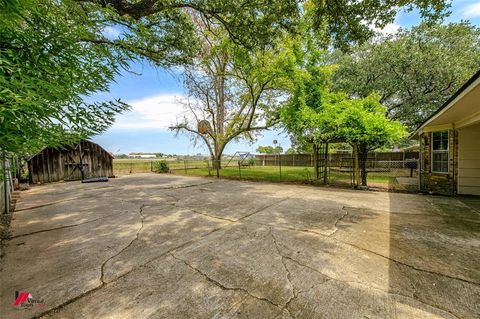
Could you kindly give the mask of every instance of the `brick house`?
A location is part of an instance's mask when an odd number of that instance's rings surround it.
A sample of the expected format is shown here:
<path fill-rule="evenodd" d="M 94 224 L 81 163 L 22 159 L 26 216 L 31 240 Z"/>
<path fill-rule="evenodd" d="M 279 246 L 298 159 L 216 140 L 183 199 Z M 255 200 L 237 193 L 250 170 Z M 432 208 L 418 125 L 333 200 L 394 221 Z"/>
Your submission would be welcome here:
<path fill-rule="evenodd" d="M 448 195 L 460 194 L 471 195 L 480 195 L 480 70 L 462 86 L 443 106 L 416 129 L 412 136 L 419 139 L 420 151 L 419 179 L 420 190 L 423 191 Z"/>

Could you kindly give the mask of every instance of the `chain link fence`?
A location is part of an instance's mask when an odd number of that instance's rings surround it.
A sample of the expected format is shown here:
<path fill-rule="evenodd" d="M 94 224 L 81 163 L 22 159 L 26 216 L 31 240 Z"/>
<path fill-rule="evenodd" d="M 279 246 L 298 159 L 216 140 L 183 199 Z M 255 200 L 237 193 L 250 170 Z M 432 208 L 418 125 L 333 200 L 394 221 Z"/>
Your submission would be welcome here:
<path fill-rule="evenodd" d="M 300 183 L 320 185 L 324 184 L 351 187 L 354 183 L 355 176 L 354 167 L 354 160 L 351 154 L 330 154 L 326 157 L 322 155 L 316 160 L 311 154 L 296 154 L 292 155 L 280 154 L 258 155 L 249 154 L 245 156 L 235 156 L 216 161 L 205 159 L 190 159 L 170 161 L 166 161 L 170 173 L 188 175 L 260 181 Z M 417 191 L 418 187 L 418 174 L 417 170 L 418 160 L 413 152 L 409 158 L 406 154 L 390 153 L 394 156 L 388 156 L 383 153 L 371 153 L 365 163 L 367 174 L 367 183 L 368 187 L 395 190 Z M 158 172 L 158 160 L 133 160 L 129 162 L 119 163 L 114 161 L 114 173 L 117 175 L 152 172 Z"/>

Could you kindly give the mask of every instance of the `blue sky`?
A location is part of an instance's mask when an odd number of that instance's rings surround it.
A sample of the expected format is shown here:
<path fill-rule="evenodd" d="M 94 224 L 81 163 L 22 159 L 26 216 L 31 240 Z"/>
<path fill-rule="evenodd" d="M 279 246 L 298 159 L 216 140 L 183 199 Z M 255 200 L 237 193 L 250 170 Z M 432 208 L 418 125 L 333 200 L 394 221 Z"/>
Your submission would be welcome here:
<path fill-rule="evenodd" d="M 93 137 L 93 141 L 100 144 L 109 151 L 116 153 L 143 152 L 160 152 L 172 154 L 194 154 L 198 153 L 207 154 L 207 149 L 202 144 L 194 145 L 188 136 L 182 135 L 177 136 L 167 129 L 185 112 L 179 101 L 185 93 L 180 77 L 174 71 L 155 68 L 147 63 L 135 63 L 131 66 L 135 73 L 123 72 L 110 87 L 110 92 L 97 95 L 94 99 L 110 99 L 119 98 L 133 106 L 132 110 L 117 117 L 115 124 L 103 134 Z M 448 22 L 457 22 L 461 20 L 470 20 L 472 24 L 480 25 L 480 0 L 453 0 L 451 10 L 451 15 L 444 20 Z M 230 143 L 224 152 L 231 154 L 237 151 L 254 151 L 258 145 L 272 145 L 272 141 L 276 139 L 286 149 L 290 146 L 290 142 L 286 134 L 280 131 L 265 131 L 259 139 L 252 144 L 246 142 Z M 394 22 L 386 27 L 382 32 L 393 32 L 400 27 L 410 27 L 419 23 L 419 15 L 415 12 L 409 13 L 400 13 Z M 114 28 L 106 31 L 115 33 Z"/>

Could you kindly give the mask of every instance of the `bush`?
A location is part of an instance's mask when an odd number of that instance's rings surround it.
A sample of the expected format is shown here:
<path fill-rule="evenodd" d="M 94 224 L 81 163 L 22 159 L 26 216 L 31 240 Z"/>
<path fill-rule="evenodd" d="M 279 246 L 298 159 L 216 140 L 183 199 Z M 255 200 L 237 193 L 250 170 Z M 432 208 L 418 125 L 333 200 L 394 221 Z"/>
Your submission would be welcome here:
<path fill-rule="evenodd" d="M 250 157 L 248 161 L 249 166 L 254 166 L 256 163 L 256 161 L 254 157 Z"/>
<path fill-rule="evenodd" d="M 154 163 L 154 171 L 158 173 L 167 173 L 170 171 L 168 163 L 164 160 L 160 161 L 158 161 Z"/>

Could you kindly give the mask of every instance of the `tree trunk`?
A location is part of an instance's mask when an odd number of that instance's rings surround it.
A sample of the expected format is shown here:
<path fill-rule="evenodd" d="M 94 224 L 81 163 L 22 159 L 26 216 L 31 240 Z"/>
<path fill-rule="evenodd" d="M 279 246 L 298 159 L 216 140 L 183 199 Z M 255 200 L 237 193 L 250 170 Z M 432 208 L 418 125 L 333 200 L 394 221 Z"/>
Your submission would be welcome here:
<path fill-rule="evenodd" d="M 360 176 L 359 158 L 358 151 L 358 147 L 356 144 L 351 146 L 353 146 L 353 164 L 354 179 L 353 184 L 354 182 L 354 187 L 357 188 L 360 184 L 361 181 Z"/>
<path fill-rule="evenodd" d="M 367 186 L 367 164 L 368 150 L 366 144 L 360 144 L 359 149 L 358 151 L 360 160 L 361 176 L 361 180 L 362 186 Z"/>
<path fill-rule="evenodd" d="M 318 166 L 318 147 L 316 143 L 313 143 L 312 146 L 313 157 L 314 173 L 315 179 L 318 179 L 319 175 Z"/>
<path fill-rule="evenodd" d="M 213 169 L 221 169 L 221 153 L 220 155 L 216 155 L 212 156 L 212 165 Z"/>

